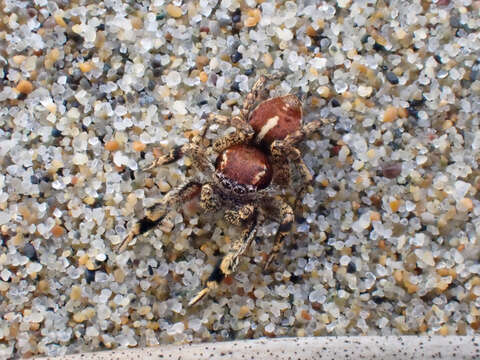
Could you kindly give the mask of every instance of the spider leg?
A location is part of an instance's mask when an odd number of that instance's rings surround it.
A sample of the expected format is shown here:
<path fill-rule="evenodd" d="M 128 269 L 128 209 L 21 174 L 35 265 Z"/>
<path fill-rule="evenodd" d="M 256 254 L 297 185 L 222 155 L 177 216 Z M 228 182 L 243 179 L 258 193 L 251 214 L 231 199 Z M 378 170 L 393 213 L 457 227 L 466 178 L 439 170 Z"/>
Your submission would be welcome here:
<path fill-rule="evenodd" d="M 248 119 L 250 113 L 256 103 L 261 99 L 265 97 L 265 86 L 267 81 L 271 81 L 282 77 L 286 74 L 280 72 L 279 73 L 268 75 L 261 75 L 254 84 L 252 88 L 245 98 L 242 106 L 241 113 L 244 119 Z"/>
<path fill-rule="evenodd" d="M 283 245 L 284 239 L 289 233 L 291 229 L 294 219 L 294 215 L 293 210 L 284 200 L 278 199 L 271 199 L 268 205 L 269 209 L 270 207 L 277 212 L 277 216 L 280 220 L 280 224 L 275 237 L 273 246 L 271 252 L 268 257 L 264 265 L 264 270 L 267 270 L 274 259 L 275 259 Z"/>
<path fill-rule="evenodd" d="M 261 75 L 256 81 L 253 86 L 249 93 L 246 95 L 242 106 L 241 113 L 244 119 L 248 119 L 248 117 L 253 107 L 263 95 L 266 83 L 268 79 L 265 75 Z"/>
<path fill-rule="evenodd" d="M 154 161 L 150 166 L 144 169 L 145 170 L 149 170 L 157 166 L 168 164 L 172 163 L 183 157 L 184 154 L 186 149 L 186 144 L 184 145 L 178 145 L 171 149 L 168 154 L 162 156 L 155 160 Z"/>
<path fill-rule="evenodd" d="M 313 177 L 310 171 L 304 161 L 301 157 L 301 152 L 296 148 L 292 145 L 287 144 L 282 140 L 277 140 L 272 143 L 271 149 L 273 156 L 273 162 L 284 162 L 285 157 L 291 163 L 293 163 L 295 168 L 300 174 L 301 183 L 297 191 L 295 209 L 297 207 L 307 191 L 308 187 L 311 183 L 313 181 Z"/>
<path fill-rule="evenodd" d="M 305 138 L 309 136 L 313 133 L 319 130 L 322 125 L 322 121 L 313 121 L 308 123 L 303 126 L 298 130 L 288 135 L 282 140 L 277 140 L 272 143 L 271 148 L 272 151 L 275 151 L 274 147 L 274 143 L 277 143 L 277 145 L 281 145 L 285 147 L 288 146 L 294 146 L 305 139 Z"/>
<path fill-rule="evenodd" d="M 193 161 L 193 166 L 198 170 L 208 176 L 213 174 L 215 170 L 213 166 L 206 155 L 207 152 L 205 148 L 201 146 L 196 143 L 199 139 L 194 139 L 194 142 L 189 143 L 182 145 L 176 146 L 167 154 L 162 156 L 155 160 L 153 164 L 146 169 L 145 170 L 151 169 L 157 166 L 173 163 L 185 155 L 191 157 Z"/>
<path fill-rule="evenodd" d="M 297 193 L 296 206 L 297 207 L 307 191 L 307 189 L 313 180 L 312 174 L 301 157 L 301 152 L 294 146 L 314 132 L 318 130 L 322 123 L 319 121 L 312 121 L 293 133 L 289 135 L 283 140 L 276 140 L 271 144 L 270 149 L 272 155 L 275 162 L 279 163 L 284 162 L 286 158 L 289 162 L 293 163 L 296 169 L 300 174 L 300 178 L 303 180 Z"/>
<path fill-rule="evenodd" d="M 201 184 L 196 181 L 191 181 L 177 187 L 165 195 L 160 202 L 147 209 L 145 217 L 133 226 L 127 236 L 118 247 L 118 251 L 120 252 L 124 251 L 132 240 L 136 237 L 145 233 L 165 221 L 173 215 L 175 210 L 181 207 L 185 202 L 190 200 L 196 196 L 200 191 Z"/>
<path fill-rule="evenodd" d="M 254 136 L 254 131 L 248 122 L 241 116 L 237 116 L 229 117 L 212 113 L 207 116 L 206 120 L 206 124 L 204 128 L 203 132 L 201 136 L 204 137 L 209 127 L 214 123 L 222 124 L 222 125 L 235 127 L 236 131 L 233 133 L 224 136 L 216 140 L 213 145 L 213 151 L 220 152 L 233 145 L 242 143 L 247 142 Z"/>
<path fill-rule="evenodd" d="M 216 124 L 224 125 L 225 126 L 229 126 L 230 122 L 230 118 L 227 116 L 219 114 L 211 113 L 210 113 L 205 117 L 204 117 L 206 122 L 203 129 L 201 133 L 201 138 L 205 138 L 206 134 L 209 129 L 211 125 Z"/>
<path fill-rule="evenodd" d="M 207 280 L 204 288 L 194 297 L 190 301 L 188 305 L 191 306 L 195 304 L 211 291 L 217 289 L 222 281 L 225 277 L 234 273 L 237 269 L 240 257 L 247 251 L 255 236 L 257 225 L 257 213 L 254 206 L 251 204 L 247 204 L 235 210 L 228 210 L 225 215 L 226 220 L 236 225 L 243 225 L 245 228 L 242 233 L 241 237 L 233 242 L 228 252 L 217 264 Z"/>
<path fill-rule="evenodd" d="M 237 209 L 233 210 L 231 209 L 226 210 L 225 213 L 224 218 L 229 222 L 234 225 L 238 226 L 242 226 L 247 220 L 251 219 L 254 214 L 255 210 L 254 206 L 251 204 L 246 204 Z"/>
<path fill-rule="evenodd" d="M 304 197 L 308 191 L 308 188 L 311 183 L 312 185 L 313 177 L 309 169 L 302 158 L 298 158 L 296 165 L 297 172 L 298 170 L 302 179 L 302 183 L 297 194 L 295 204 L 295 208 L 299 207 Z"/>
<path fill-rule="evenodd" d="M 234 132 L 224 136 L 216 140 L 213 144 L 213 150 L 218 153 L 220 153 L 231 146 L 249 142 L 254 136 L 254 131 L 248 123 L 244 123 L 250 128 L 247 130 L 238 130 Z"/>
<path fill-rule="evenodd" d="M 211 184 L 207 183 L 202 186 L 200 194 L 200 205 L 204 210 L 209 211 L 214 211 L 218 210 L 221 206 L 223 202 L 221 198 L 218 196 L 214 190 L 213 186 Z"/>
<path fill-rule="evenodd" d="M 253 131 L 251 127 L 242 116 L 236 116 L 230 117 L 214 113 L 210 113 L 206 118 L 206 123 L 205 127 L 202 132 L 201 136 L 202 138 L 205 136 L 206 132 L 211 125 L 215 123 L 229 127 L 231 126 L 236 128 L 238 130 L 246 132 Z"/>

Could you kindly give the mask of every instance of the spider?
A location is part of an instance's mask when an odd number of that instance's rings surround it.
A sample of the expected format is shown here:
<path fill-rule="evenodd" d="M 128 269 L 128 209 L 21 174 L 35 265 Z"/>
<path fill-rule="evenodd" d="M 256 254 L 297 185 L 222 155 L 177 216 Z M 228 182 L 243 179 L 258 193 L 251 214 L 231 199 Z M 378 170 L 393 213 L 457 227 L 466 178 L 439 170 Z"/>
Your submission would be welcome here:
<path fill-rule="evenodd" d="M 203 183 L 195 177 L 166 194 L 159 203 L 148 209 L 145 217 L 135 225 L 120 246 L 118 251 L 123 251 L 135 237 L 166 221 L 188 200 L 200 194 L 200 206 L 206 211 L 215 211 L 226 207 L 224 217 L 230 223 L 243 228 L 241 236 L 233 241 L 229 250 L 218 263 L 207 280 L 204 288 L 188 303 L 191 307 L 210 292 L 216 289 L 225 277 L 234 273 L 238 266 L 240 257 L 246 252 L 255 236 L 258 223 L 258 215 L 260 208 L 280 222 L 274 241 L 272 250 L 263 267 L 268 268 L 282 247 L 283 241 L 291 229 L 294 218 L 293 208 L 282 199 L 274 195 L 275 185 L 289 183 L 291 178 L 291 166 L 299 172 L 303 181 L 299 189 L 297 200 L 302 198 L 312 179 L 312 175 L 301 157 L 301 152 L 294 146 L 319 128 L 322 122 L 313 121 L 305 125 L 302 124 L 302 104 L 298 97 L 291 94 L 260 101 L 268 78 L 261 75 L 245 98 L 239 115 L 229 117 L 210 113 L 206 118 L 206 124 L 202 132 L 188 143 L 174 148 L 167 154 L 158 158 L 150 168 L 171 163 L 186 155 L 192 159 L 193 166 L 209 180 Z M 218 155 L 215 164 L 208 159 L 208 149 L 204 145 L 204 137 L 210 126 L 215 123 L 233 127 L 237 130 L 214 141 L 212 149 Z"/>

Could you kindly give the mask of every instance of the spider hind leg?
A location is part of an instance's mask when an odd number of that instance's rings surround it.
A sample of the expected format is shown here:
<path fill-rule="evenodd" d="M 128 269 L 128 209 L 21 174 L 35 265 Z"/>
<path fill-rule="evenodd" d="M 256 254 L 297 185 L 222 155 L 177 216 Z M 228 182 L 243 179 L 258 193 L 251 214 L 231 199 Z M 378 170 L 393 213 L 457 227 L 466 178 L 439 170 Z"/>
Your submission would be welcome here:
<path fill-rule="evenodd" d="M 216 290 L 220 285 L 226 276 L 233 274 L 237 269 L 239 262 L 241 256 L 247 251 L 255 237 L 257 226 L 257 214 L 255 209 L 252 204 L 247 204 L 235 210 L 229 210 L 225 217 L 230 222 L 236 225 L 245 225 L 245 229 L 242 231 L 242 235 L 235 241 L 234 241 L 226 255 L 218 262 L 209 276 L 205 284 L 205 287 L 192 298 L 188 304 L 190 306 L 194 305 L 210 292 Z"/>

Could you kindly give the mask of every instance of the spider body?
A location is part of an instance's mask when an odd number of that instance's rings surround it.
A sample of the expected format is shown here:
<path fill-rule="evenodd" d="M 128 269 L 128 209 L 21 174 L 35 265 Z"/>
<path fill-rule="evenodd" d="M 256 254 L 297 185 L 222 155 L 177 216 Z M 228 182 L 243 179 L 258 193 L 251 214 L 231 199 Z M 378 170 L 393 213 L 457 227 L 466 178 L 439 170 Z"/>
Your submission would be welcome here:
<path fill-rule="evenodd" d="M 200 194 L 200 206 L 206 211 L 214 211 L 226 208 L 224 215 L 225 219 L 232 224 L 243 228 L 241 236 L 233 241 L 229 250 L 217 265 L 207 280 L 205 286 L 188 304 L 193 305 L 211 291 L 217 288 L 225 276 L 232 274 L 236 271 L 240 258 L 248 249 L 255 236 L 259 211 L 263 210 L 265 216 L 275 219 L 279 224 L 271 253 L 265 264 L 266 269 L 280 251 L 284 239 L 290 231 L 294 218 L 293 208 L 279 197 L 272 185 L 290 183 L 291 166 L 299 173 L 303 182 L 298 188 L 297 201 L 301 199 L 312 179 L 310 172 L 302 160 L 300 151 L 294 146 L 320 127 L 320 121 L 315 121 L 302 125 L 302 108 L 300 100 L 295 95 L 287 95 L 259 101 L 267 80 L 266 76 L 260 76 L 245 99 L 239 115 L 231 117 L 214 114 L 210 114 L 206 119 L 206 125 L 202 134 L 185 145 L 175 147 L 167 154 L 157 159 L 151 167 L 172 163 L 184 155 L 188 155 L 197 171 L 203 173 L 208 180 L 203 183 L 194 178 L 166 194 L 157 205 L 147 209 L 145 218 L 136 223 L 121 245 L 120 250 L 125 249 L 134 238 L 161 223 L 172 223 L 171 218 L 183 203 Z M 211 148 L 205 148 L 203 139 L 210 126 L 214 123 L 235 127 L 236 131 L 215 140 Z M 212 149 L 217 155 L 216 161 L 212 162 L 208 155 Z"/>
<path fill-rule="evenodd" d="M 263 189 L 270 185 L 273 173 L 267 156 L 263 151 L 253 146 L 242 144 L 234 145 L 224 150 L 218 157 L 216 163 L 216 170 L 222 174 L 227 178 L 240 185 L 246 185 L 252 187 L 254 190 L 259 189 Z"/>

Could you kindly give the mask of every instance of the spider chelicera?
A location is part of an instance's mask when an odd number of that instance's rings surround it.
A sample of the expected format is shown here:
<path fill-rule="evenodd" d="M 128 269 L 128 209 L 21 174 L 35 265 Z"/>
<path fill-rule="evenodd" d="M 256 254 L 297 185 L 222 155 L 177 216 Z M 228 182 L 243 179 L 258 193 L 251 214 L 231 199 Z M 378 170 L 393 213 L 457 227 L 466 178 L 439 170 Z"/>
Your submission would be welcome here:
<path fill-rule="evenodd" d="M 284 239 L 291 229 L 294 218 L 293 209 L 287 202 L 275 195 L 274 184 L 290 184 L 292 168 L 299 172 L 302 183 L 299 187 L 297 199 L 301 199 L 312 180 L 312 175 L 301 157 L 301 153 L 295 146 L 306 137 L 321 127 L 321 121 L 315 121 L 302 125 L 302 102 L 293 94 L 268 99 L 260 102 L 267 80 L 267 76 L 260 76 L 244 100 L 240 113 L 235 116 L 229 117 L 216 114 L 208 114 L 203 132 L 184 145 L 175 147 L 167 154 L 158 158 L 150 168 L 171 163 L 186 155 L 192 159 L 193 166 L 209 180 L 202 183 L 197 178 L 193 178 L 166 194 L 160 202 L 147 210 L 145 218 L 136 223 L 118 249 L 122 252 L 135 237 L 146 232 L 164 221 L 176 211 L 186 202 L 200 194 L 200 207 L 207 211 L 214 211 L 225 208 L 225 219 L 232 224 L 243 227 L 242 235 L 233 241 L 228 251 L 218 263 L 207 280 L 203 289 L 190 301 L 189 305 L 195 304 L 208 293 L 217 288 L 225 277 L 234 273 L 237 269 L 240 257 L 246 252 L 255 236 L 258 223 L 258 211 L 267 209 L 269 217 L 274 217 L 280 224 L 276 233 L 272 250 L 265 263 L 266 269 L 280 251 Z M 214 141 L 211 149 L 206 148 L 203 141 L 208 128 L 214 123 L 234 127 L 236 131 Z M 219 154 L 214 164 L 208 159 L 209 149 Z"/>

